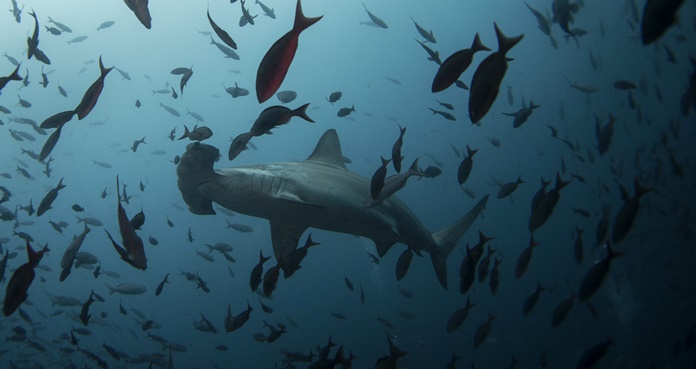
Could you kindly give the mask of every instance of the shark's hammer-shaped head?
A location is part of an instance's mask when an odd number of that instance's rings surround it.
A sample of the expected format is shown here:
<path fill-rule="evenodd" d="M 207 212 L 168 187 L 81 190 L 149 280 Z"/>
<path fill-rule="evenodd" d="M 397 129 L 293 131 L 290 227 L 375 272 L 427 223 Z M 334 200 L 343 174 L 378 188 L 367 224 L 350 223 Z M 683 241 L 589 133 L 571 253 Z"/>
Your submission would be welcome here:
<path fill-rule="evenodd" d="M 219 150 L 215 147 L 197 142 L 188 145 L 177 167 L 178 185 L 184 199 L 192 213 L 199 215 L 216 214 L 212 207 L 212 201 L 200 193 L 198 189 L 201 185 L 214 179 L 217 174 L 213 171 L 213 164 L 220 158 Z"/>

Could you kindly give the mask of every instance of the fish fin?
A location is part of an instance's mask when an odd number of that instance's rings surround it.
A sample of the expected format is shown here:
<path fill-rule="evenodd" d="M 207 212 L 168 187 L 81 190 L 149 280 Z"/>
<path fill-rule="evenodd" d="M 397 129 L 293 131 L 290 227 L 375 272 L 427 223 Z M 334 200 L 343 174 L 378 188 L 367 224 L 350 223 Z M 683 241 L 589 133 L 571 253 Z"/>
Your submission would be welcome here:
<path fill-rule="evenodd" d="M 382 257 L 384 256 L 395 243 L 393 242 L 375 242 L 376 248 L 379 256 Z"/>
<path fill-rule="evenodd" d="M 274 254 L 277 260 L 282 260 L 282 255 L 289 255 L 297 249 L 297 245 L 302 234 L 308 228 L 305 226 L 296 224 L 292 225 L 275 223 L 277 222 L 270 222 L 271 228 L 271 235 Z"/>
<path fill-rule="evenodd" d="M 478 33 L 476 33 L 475 38 L 472 44 L 471 49 L 473 52 L 482 51 L 490 51 L 490 49 L 481 42 L 480 38 Z"/>
<path fill-rule="evenodd" d="M 525 36 L 523 34 L 518 36 L 512 37 L 508 37 L 502 33 L 497 24 L 498 23 L 494 23 L 496 33 L 498 40 L 498 53 L 502 54 L 503 56 Z"/>
<path fill-rule="evenodd" d="M 313 123 L 316 121 L 314 121 L 307 115 L 306 110 L 310 103 L 306 103 L 293 111 L 293 114 L 309 122 Z"/>
<path fill-rule="evenodd" d="M 311 155 L 308 157 L 307 161 L 311 161 L 318 162 L 334 166 L 335 167 L 347 170 L 344 163 L 340 143 L 335 129 L 330 129 L 325 132 L 320 139 Z"/>
<path fill-rule="evenodd" d="M 311 18 L 307 17 L 303 14 L 302 8 L 300 0 L 297 1 L 296 11 L 293 29 L 294 32 L 299 33 L 306 29 L 318 21 L 323 18 L 323 16 L 315 17 Z"/>
<path fill-rule="evenodd" d="M 128 261 L 129 255 L 129 253 L 122 247 L 117 243 L 114 240 L 108 231 L 105 230 L 112 244 L 123 260 L 124 260 Z"/>
<path fill-rule="evenodd" d="M 433 265 L 437 277 L 441 285 L 446 289 L 447 287 L 447 268 L 446 261 L 448 256 L 469 228 L 482 212 L 485 208 L 489 195 L 485 195 L 466 215 L 448 227 L 441 230 L 433 235 L 436 246 L 430 252 Z"/>

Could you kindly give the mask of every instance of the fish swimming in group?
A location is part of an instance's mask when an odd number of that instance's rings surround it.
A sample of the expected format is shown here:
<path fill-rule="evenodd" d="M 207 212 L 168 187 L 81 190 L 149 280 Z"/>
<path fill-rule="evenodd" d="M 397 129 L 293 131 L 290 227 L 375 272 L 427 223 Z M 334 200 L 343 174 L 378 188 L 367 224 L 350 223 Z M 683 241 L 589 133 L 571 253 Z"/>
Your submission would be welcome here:
<path fill-rule="evenodd" d="M 52 204 L 56 199 L 60 190 L 66 187 L 66 185 L 63 185 L 63 179 L 62 177 L 57 186 L 49 191 L 42 200 L 39 205 L 36 212 L 38 218 L 42 215 L 47 211 L 52 208 Z"/>
<path fill-rule="evenodd" d="M 123 246 L 118 245 L 111 236 L 108 231 L 105 230 L 113 246 L 123 260 L 135 268 L 143 270 L 147 269 L 147 261 L 144 250 L 142 239 L 136 233 L 121 203 L 120 186 L 118 176 L 117 177 L 117 215 L 119 227 L 123 242 Z"/>
<path fill-rule="evenodd" d="M 524 35 L 512 37 L 506 37 L 498 27 L 497 23 L 494 24 L 498 42 L 498 51 L 491 54 L 481 62 L 476 70 L 472 79 L 468 107 L 470 118 L 472 123 L 477 123 L 487 114 L 497 97 L 499 89 L 508 67 L 508 59 L 506 55 L 509 50 L 522 40 Z"/>
<path fill-rule="evenodd" d="M 104 86 L 104 81 L 109 72 L 114 68 L 104 68 L 101 55 L 99 59 L 99 64 L 101 75 L 86 91 L 79 105 L 75 108 L 75 112 L 80 120 L 86 117 L 92 110 L 95 106 L 102 91 Z"/>
<path fill-rule="evenodd" d="M 380 18 L 376 16 L 368 10 L 364 3 L 362 3 L 363 6 L 373 24 L 380 28 L 387 29 L 388 27 L 386 23 Z"/>
<path fill-rule="evenodd" d="M 472 63 L 474 54 L 479 51 L 490 51 L 490 49 L 481 43 L 478 33 L 477 33 L 472 44 L 471 48 L 458 51 L 454 53 L 442 62 L 432 82 L 431 91 L 434 93 L 442 91 L 446 89 L 456 82 L 461 75 Z"/>
<path fill-rule="evenodd" d="M 258 68 L 256 79 L 256 93 L 259 103 L 263 103 L 276 93 L 283 81 L 291 64 L 297 49 L 299 37 L 302 31 L 308 28 L 320 20 L 323 16 L 310 18 L 305 16 L 302 11 L 300 0 L 298 0 L 296 8 L 295 21 L 292 29 L 274 43 L 264 56 Z"/>
<path fill-rule="evenodd" d="M 36 275 L 34 270 L 37 266 L 43 257 L 43 255 L 50 250 L 46 247 L 38 252 L 34 250 L 28 241 L 26 241 L 26 247 L 28 258 L 28 262 L 17 268 L 10 279 L 7 283 L 6 293 L 3 304 L 3 313 L 5 317 L 9 316 L 17 310 L 21 304 L 25 302 L 28 296 L 28 290 Z"/>

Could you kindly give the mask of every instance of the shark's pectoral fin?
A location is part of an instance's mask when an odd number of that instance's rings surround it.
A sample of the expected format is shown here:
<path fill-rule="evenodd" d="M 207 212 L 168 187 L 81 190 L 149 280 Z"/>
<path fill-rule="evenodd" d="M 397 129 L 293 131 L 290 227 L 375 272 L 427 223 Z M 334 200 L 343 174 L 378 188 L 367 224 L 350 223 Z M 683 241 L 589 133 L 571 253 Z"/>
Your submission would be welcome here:
<path fill-rule="evenodd" d="M 292 225 L 282 224 L 270 221 L 271 230 L 271 234 L 273 249 L 276 260 L 280 262 L 284 257 L 286 258 L 297 249 L 297 245 L 301 236 L 308 227 L 302 225 L 290 224 Z"/>
<path fill-rule="evenodd" d="M 278 194 L 276 198 L 297 204 L 300 204 L 304 206 L 308 206 L 317 209 L 324 209 L 326 206 L 311 203 L 306 201 L 296 194 L 291 192 L 284 191 Z"/>

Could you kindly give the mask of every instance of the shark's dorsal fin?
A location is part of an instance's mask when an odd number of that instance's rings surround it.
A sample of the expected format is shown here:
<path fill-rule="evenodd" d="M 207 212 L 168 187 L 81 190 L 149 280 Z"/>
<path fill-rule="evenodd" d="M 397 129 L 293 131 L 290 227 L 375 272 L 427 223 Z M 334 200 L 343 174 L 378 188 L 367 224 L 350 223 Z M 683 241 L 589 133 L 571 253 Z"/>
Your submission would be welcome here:
<path fill-rule="evenodd" d="M 320 139 L 312 154 L 308 157 L 307 161 L 321 162 L 322 163 L 331 165 L 342 169 L 346 169 L 343 159 L 340 143 L 335 129 L 330 129 L 325 132 Z"/>

